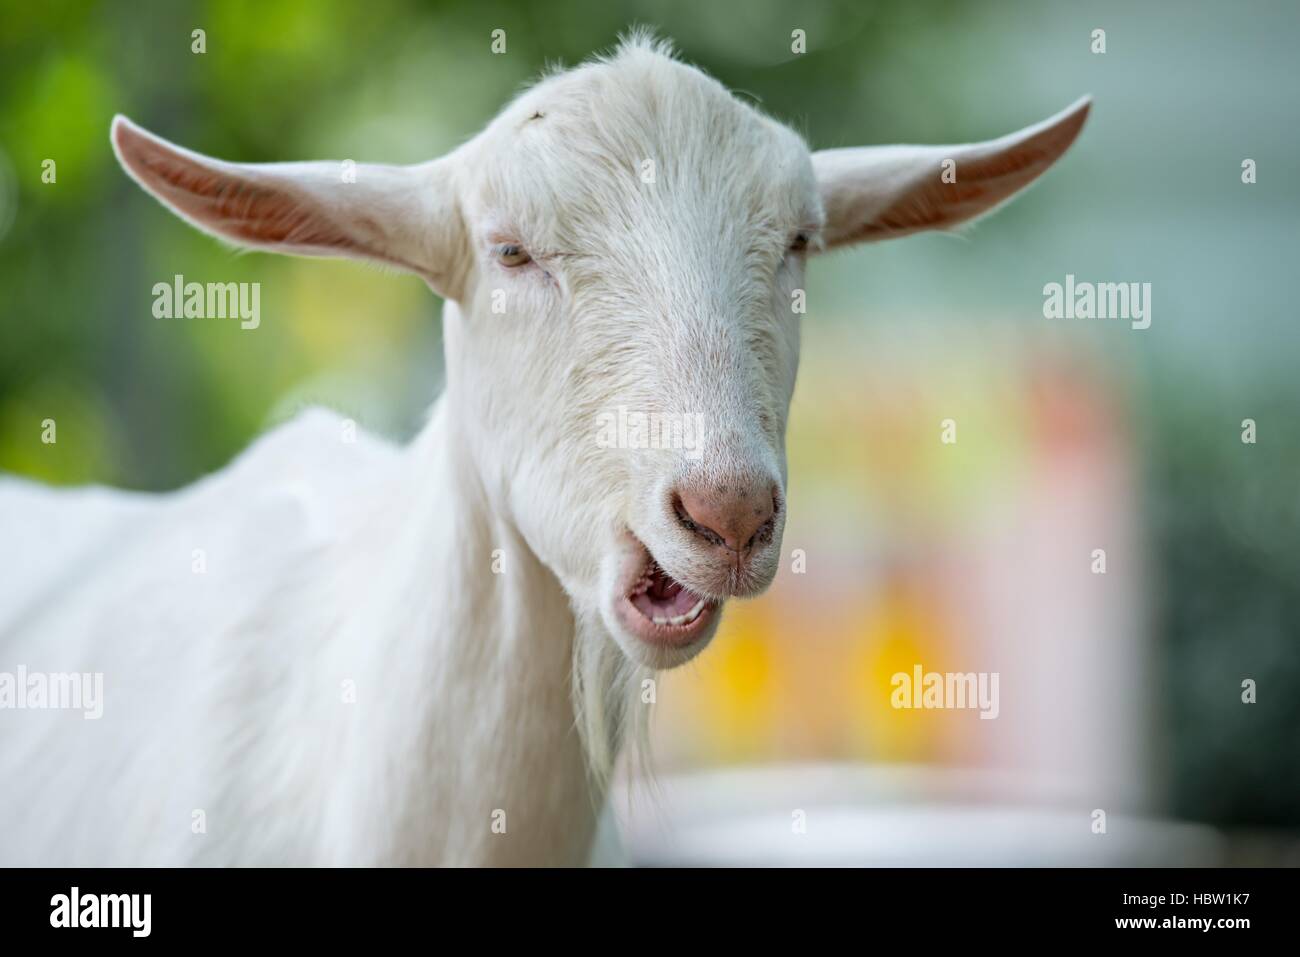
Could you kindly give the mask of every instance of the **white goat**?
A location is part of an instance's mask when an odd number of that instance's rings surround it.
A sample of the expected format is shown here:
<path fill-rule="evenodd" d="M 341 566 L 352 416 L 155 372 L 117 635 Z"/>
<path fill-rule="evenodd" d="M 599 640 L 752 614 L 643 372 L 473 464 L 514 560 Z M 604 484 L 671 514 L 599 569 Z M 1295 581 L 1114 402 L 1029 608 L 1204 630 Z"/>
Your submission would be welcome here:
<path fill-rule="evenodd" d="M 608 57 L 544 79 L 516 99 L 482 133 L 442 159 L 410 167 L 359 165 L 352 183 L 337 162 L 237 165 L 186 152 L 117 117 L 110 138 L 120 162 L 142 187 L 195 227 L 242 246 L 301 255 L 362 257 L 418 273 L 444 300 L 447 388 L 410 447 L 340 440 L 340 418 L 316 410 L 264 436 L 227 468 L 182 491 L 158 496 L 0 484 L 4 545 L 0 672 L 103 673 L 103 715 L 0 708 L 0 864 L 506 864 L 582 862 L 588 853 L 608 771 L 639 714 L 641 676 L 691 659 L 713 636 L 726 598 L 760 593 L 776 575 L 785 510 L 784 431 L 796 373 L 801 319 L 791 307 L 808 256 L 828 248 L 969 222 L 1027 185 L 1064 153 L 1085 120 L 1088 102 L 1003 140 L 966 146 L 839 149 L 811 154 L 802 140 L 654 42 L 638 38 Z M 600 442 L 601 417 L 623 410 L 703 421 L 704 446 L 642 449 L 643 441 Z M 191 568 L 195 549 L 205 553 L 205 574 Z"/>

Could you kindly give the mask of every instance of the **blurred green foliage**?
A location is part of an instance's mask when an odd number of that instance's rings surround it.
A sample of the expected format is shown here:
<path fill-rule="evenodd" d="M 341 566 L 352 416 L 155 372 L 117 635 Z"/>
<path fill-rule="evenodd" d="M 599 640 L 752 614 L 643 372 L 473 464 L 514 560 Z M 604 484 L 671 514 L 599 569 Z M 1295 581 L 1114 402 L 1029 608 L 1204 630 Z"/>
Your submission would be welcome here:
<path fill-rule="evenodd" d="M 1267 400 L 1250 411 L 1257 422 L 1287 424 L 1252 444 L 1224 444 L 1215 432 L 1241 433 L 1240 419 L 1228 418 L 1210 402 L 1182 397 L 1160 410 L 1147 479 L 1148 515 L 1159 589 L 1158 652 L 1170 746 L 1167 755 L 1173 810 L 1183 817 L 1248 826 L 1295 826 L 1300 820 L 1300 548 L 1300 441 L 1294 429 L 1295 406 Z M 1255 682 L 1256 704 L 1243 704 L 1243 681 Z"/>

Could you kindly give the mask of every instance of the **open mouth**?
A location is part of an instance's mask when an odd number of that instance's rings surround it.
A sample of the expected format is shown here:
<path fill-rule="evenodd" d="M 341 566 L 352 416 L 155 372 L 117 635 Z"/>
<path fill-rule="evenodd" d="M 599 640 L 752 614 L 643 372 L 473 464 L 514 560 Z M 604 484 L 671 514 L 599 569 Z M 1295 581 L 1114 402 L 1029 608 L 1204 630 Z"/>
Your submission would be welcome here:
<path fill-rule="evenodd" d="M 651 644 L 678 646 L 689 644 L 706 631 L 719 606 L 718 602 L 695 593 L 665 572 L 647 551 L 640 574 L 630 587 L 621 603 L 621 617 L 625 626 L 639 638 Z"/>

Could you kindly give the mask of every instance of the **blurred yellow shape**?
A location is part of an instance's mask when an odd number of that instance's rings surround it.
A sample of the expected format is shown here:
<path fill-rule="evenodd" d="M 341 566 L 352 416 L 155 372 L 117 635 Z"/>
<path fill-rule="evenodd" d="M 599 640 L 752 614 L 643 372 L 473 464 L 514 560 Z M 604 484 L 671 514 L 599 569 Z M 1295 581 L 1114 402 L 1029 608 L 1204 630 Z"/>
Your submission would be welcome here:
<path fill-rule="evenodd" d="M 725 760 L 753 759 L 767 750 L 775 712 L 774 701 L 775 683 L 774 679 L 773 618 L 768 608 L 765 613 L 758 602 L 734 603 L 728 606 L 721 630 L 697 672 L 701 681 L 693 692 L 705 713 L 703 726 L 709 730 L 711 747 Z"/>
<path fill-rule="evenodd" d="M 850 673 L 855 677 L 854 700 L 859 742 L 873 760 L 920 762 L 934 761 L 943 751 L 945 727 L 943 713 L 892 707 L 893 676 L 901 672 L 910 675 L 918 663 L 927 671 L 944 670 L 946 638 L 942 615 L 932 607 L 940 599 L 917 575 L 910 580 L 895 580 L 887 587 L 865 617 L 861 639 L 853 656 Z"/>

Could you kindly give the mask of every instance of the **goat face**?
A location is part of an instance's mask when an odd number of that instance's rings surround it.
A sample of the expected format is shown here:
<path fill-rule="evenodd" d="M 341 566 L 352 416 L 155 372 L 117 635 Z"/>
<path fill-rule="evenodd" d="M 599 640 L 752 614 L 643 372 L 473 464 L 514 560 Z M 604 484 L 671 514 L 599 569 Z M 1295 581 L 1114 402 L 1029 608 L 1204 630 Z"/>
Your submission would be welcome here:
<path fill-rule="evenodd" d="M 800 292 L 806 249 L 816 238 L 823 218 L 809 152 L 795 134 L 763 117 L 694 69 L 649 52 L 552 78 L 520 98 L 470 148 L 464 210 L 474 260 L 457 346 L 448 360 L 476 401 L 469 420 L 493 419 L 479 450 L 484 473 L 495 477 L 529 543 L 637 661 L 663 666 L 684 660 L 707 643 L 726 597 L 759 593 L 776 575 L 786 509 L 784 434 L 798 358 Z"/>
<path fill-rule="evenodd" d="M 722 86 L 651 44 L 633 41 L 612 57 L 547 79 L 517 98 L 484 132 L 447 157 L 413 167 L 349 165 L 350 179 L 333 163 L 234 165 L 183 151 L 118 118 L 112 138 L 121 162 L 139 183 L 197 227 L 246 246 L 300 254 L 358 256 L 415 271 L 448 300 L 445 323 L 450 411 L 490 501 L 564 585 L 580 616 L 600 619 L 630 659 L 656 668 L 679 664 L 700 651 L 716 629 L 723 601 L 760 592 L 776 575 L 786 508 L 785 426 L 797 368 L 804 259 L 820 249 L 965 223 L 1001 203 L 1045 171 L 1074 140 L 1088 111 L 1086 100 L 1044 123 L 996 141 L 963 146 L 861 148 L 810 153 L 798 136 L 731 96 Z"/>

